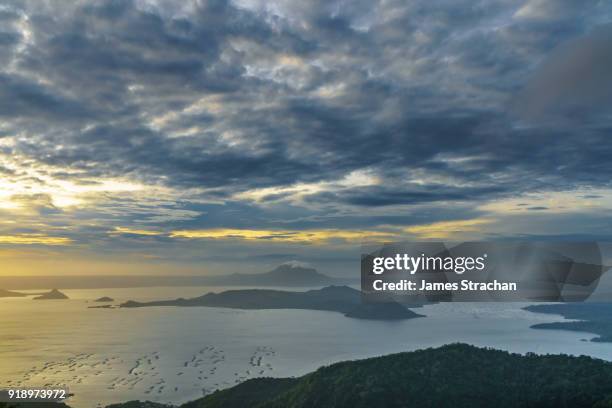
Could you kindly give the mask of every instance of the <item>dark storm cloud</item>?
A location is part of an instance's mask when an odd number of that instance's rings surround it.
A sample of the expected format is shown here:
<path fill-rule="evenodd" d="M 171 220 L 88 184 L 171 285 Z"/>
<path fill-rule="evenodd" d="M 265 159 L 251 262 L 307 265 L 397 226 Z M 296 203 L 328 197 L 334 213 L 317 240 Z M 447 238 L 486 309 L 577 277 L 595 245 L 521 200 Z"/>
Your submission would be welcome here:
<path fill-rule="evenodd" d="M 15 3 L 0 9 L 0 19 L 7 20 L 6 31 L 0 31 L 0 115 L 6 122 L 1 132 L 24 134 L 10 149 L 44 163 L 78 170 L 91 177 L 122 176 L 179 189 L 193 187 L 214 188 L 213 196 L 224 197 L 255 188 L 289 186 L 298 183 L 334 182 L 357 170 L 367 169 L 384 181 L 382 186 L 326 191 L 306 196 L 306 204 L 369 207 L 481 200 L 543 189 L 553 190 L 608 185 L 612 170 L 609 115 L 594 128 L 569 118 L 563 129 L 551 125 L 525 126 L 506 111 L 519 97 L 521 109 L 536 105 L 558 111 L 558 99 L 609 113 L 610 49 L 609 27 L 601 27 L 610 17 L 612 7 L 591 1 L 576 9 L 575 2 L 534 0 L 520 3 L 506 1 L 386 2 L 321 2 L 235 3 L 216 0 L 207 2 L 153 2 L 105 1 L 90 3 Z M 291 193 L 274 191 L 261 201 L 272 202 L 291 198 Z"/>
<path fill-rule="evenodd" d="M 477 197 L 481 199 L 503 192 L 504 188 L 495 186 L 480 188 L 460 188 L 446 187 L 438 189 L 430 187 L 425 188 L 416 186 L 411 189 L 403 189 L 399 191 L 394 190 L 392 186 L 385 187 L 365 188 L 346 191 L 340 194 L 330 193 L 323 193 L 309 197 L 307 200 L 317 202 L 340 202 L 353 205 L 374 207 L 381 206 L 411 204 L 433 203 L 447 201 L 470 201 Z"/>
<path fill-rule="evenodd" d="M 16 119 L 18 118 L 54 120 L 62 120 L 85 119 L 92 116 L 93 112 L 88 111 L 76 100 L 64 97 L 62 95 L 33 82 L 15 75 L 8 75 L 0 73 L 0 98 L 3 102 L 3 108 L 0 112 L 0 116 Z"/>

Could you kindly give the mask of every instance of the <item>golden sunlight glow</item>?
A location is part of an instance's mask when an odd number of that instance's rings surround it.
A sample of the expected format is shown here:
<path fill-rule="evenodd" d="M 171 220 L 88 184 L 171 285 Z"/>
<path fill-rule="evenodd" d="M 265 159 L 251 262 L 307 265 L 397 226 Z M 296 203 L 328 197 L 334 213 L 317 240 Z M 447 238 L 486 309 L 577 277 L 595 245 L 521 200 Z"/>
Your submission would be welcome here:
<path fill-rule="evenodd" d="M 22 156 L 0 154 L 0 166 L 10 171 L 7 176 L 0 176 L 0 209 L 21 212 L 27 212 L 29 208 L 43 204 L 45 196 L 47 200 L 46 205 L 61 208 L 73 207 L 87 204 L 94 196 L 107 193 L 132 192 L 143 190 L 146 186 L 126 180 L 109 178 L 98 178 L 92 179 L 81 177 L 79 172 L 69 168 L 45 165 Z M 61 174 L 61 177 L 55 177 L 54 174 Z M 72 177 L 66 177 L 67 173 Z"/>
<path fill-rule="evenodd" d="M 169 236 L 173 238 L 198 239 L 231 239 L 255 241 L 259 240 L 266 241 L 294 243 L 306 243 L 319 244 L 335 240 L 352 241 L 391 240 L 398 237 L 392 232 L 359 230 L 341 230 L 331 229 L 309 230 L 263 230 L 241 229 L 209 229 L 205 230 L 179 230 L 171 232 Z"/>
<path fill-rule="evenodd" d="M 595 209 L 601 211 L 608 210 L 612 210 L 612 190 L 608 189 L 582 189 L 571 191 L 559 191 L 535 193 L 527 194 L 517 197 L 493 201 L 480 206 L 479 210 L 495 213 L 506 214 L 513 214 L 522 213 L 535 210 L 548 213 L 572 213 L 584 211 L 592 211 Z"/>
<path fill-rule="evenodd" d="M 165 234 L 162 232 L 152 230 L 134 229 L 126 227 L 115 227 L 115 229 L 110 233 L 113 234 L 127 234 L 147 236 L 159 236 Z"/>
<path fill-rule="evenodd" d="M 481 219 L 446 221 L 428 224 L 411 226 L 404 229 L 404 231 L 423 239 L 447 239 L 459 234 L 476 232 L 480 232 L 482 226 L 490 223 L 494 220 L 481 218 Z"/>
<path fill-rule="evenodd" d="M 63 237 L 59 237 L 49 236 L 42 234 L 21 234 L 19 235 L 0 235 L 0 244 L 25 245 L 67 245 L 72 242 L 69 238 Z"/>

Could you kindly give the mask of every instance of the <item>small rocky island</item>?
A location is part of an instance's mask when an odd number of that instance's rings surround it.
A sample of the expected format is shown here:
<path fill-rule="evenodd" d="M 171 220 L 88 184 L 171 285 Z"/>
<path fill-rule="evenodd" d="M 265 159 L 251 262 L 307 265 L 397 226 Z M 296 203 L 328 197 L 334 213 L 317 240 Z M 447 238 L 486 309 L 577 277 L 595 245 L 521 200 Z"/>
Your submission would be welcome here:
<path fill-rule="evenodd" d="M 95 302 L 106 303 L 110 302 L 114 302 L 114 299 L 110 297 L 105 296 L 94 300 Z"/>
<path fill-rule="evenodd" d="M 51 291 L 42 294 L 33 298 L 35 300 L 55 300 L 70 299 L 65 294 L 61 292 L 57 289 L 52 289 Z"/>
<path fill-rule="evenodd" d="M 123 308 L 129 308 L 159 306 L 168 306 L 191 307 L 197 306 L 233 308 L 240 309 L 298 309 L 336 311 L 352 318 L 379 320 L 399 320 L 423 317 L 400 304 L 392 301 L 387 302 L 363 303 L 360 291 L 346 286 L 329 286 L 321 289 L 299 292 L 261 289 L 231 290 L 218 293 L 209 293 L 199 297 L 186 299 L 165 300 L 146 302 L 127 301 L 119 306 Z"/>

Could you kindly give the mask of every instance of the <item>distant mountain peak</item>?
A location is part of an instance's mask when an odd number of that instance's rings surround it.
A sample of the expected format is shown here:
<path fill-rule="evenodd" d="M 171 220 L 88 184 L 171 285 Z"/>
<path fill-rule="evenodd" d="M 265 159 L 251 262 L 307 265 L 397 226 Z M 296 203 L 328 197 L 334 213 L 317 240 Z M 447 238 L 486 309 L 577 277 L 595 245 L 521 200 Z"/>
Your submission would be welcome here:
<path fill-rule="evenodd" d="M 282 263 L 281 265 L 289 265 L 295 267 L 308 268 L 313 269 L 312 265 L 306 262 L 304 262 L 296 260 L 293 260 Z"/>
<path fill-rule="evenodd" d="M 306 264 L 289 263 L 285 263 L 278 266 L 268 273 L 288 273 L 297 274 L 295 273 L 304 274 L 314 274 L 323 276 L 325 275 L 320 274 L 316 269 Z"/>
<path fill-rule="evenodd" d="M 291 261 L 279 265 L 267 272 L 259 273 L 234 273 L 230 275 L 218 275 L 209 278 L 209 283 L 220 285 L 259 286 L 273 286 L 302 287 L 306 286 L 315 287 L 325 286 L 336 283 L 344 282 L 345 280 L 334 278 L 319 272 L 313 267 L 308 264 L 296 261 Z"/>
<path fill-rule="evenodd" d="M 320 273 L 315 269 L 304 264 L 302 265 L 294 263 L 285 263 L 280 265 L 268 272 L 260 275 L 261 278 L 264 278 L 276 280 L 280 283 L 297 283 L 306 284 L 310 283 L 315 285 L 322 284 L 326 284 L 332 281 L 332 278 L 326 275 Z"/>

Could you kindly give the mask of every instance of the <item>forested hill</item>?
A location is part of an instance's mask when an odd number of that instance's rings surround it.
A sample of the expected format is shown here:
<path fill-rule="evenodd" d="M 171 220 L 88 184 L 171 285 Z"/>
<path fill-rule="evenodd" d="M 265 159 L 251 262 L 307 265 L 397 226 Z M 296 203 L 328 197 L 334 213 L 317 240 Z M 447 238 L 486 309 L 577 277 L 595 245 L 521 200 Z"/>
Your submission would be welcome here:
<path fill-rule="evenodd" d="M 397 354 L 363 360 L 338 363 L 293 380 L 253 379 L 225 391 L 220 391 L 186 405 L 182 408 L 302 408 L 313 407 L 346 408 L 393 408 L 397 407 L 424 408 L 526 407 L 535 408 L 581 407 L 612 408 L 612 363 L 586 357 L 573 357 L 562 355 L 519 355 L 497 350 L 479 348 L 463 344 L 454 344 L 432 349 Z M 266 392 L 275 387 L 273 396 Z"/>

